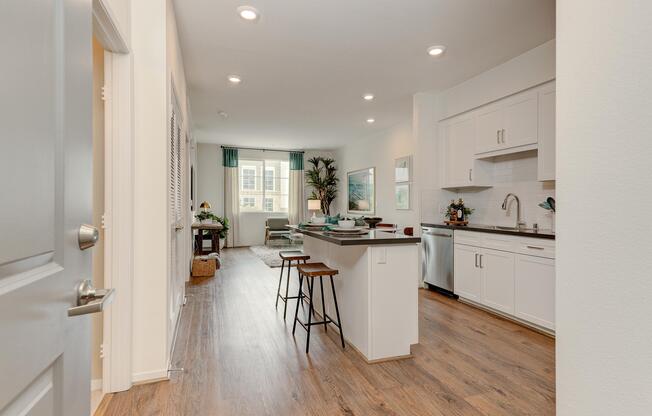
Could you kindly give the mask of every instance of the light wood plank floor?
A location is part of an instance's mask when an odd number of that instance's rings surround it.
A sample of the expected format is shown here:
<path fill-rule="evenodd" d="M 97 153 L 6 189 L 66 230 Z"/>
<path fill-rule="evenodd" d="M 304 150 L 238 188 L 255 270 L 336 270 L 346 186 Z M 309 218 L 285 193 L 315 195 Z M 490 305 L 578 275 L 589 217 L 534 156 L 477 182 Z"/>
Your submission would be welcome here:
<path fill-rule="evenodd" d="M 287 322 L 282 321 L 282 301 L 278 311 L 273 308 L 279 269 L 268 268 L 247 249 L 230 249 L 223 253 L 223 267 L 215 278 L 194 282 L 188 288 L 188 303 L 183 312 L 174 359 L 175 366 L 186 368 L 185 372 L 173 374 L 171 381 L 135 386 L 129 391 L 111 395 L 101 408 L 102 416 L 147 415 L 420 415 L 450 416 L 463 415 L 554 415 L 555 401 L 554 340 L 504 320 L 429 291 L 421 290 L 419 298 L 420 343 L 412 349 L 415 358 L 369 365 L 351 348 L 341 350 L 335 330 L 324 334 L 322 328 L 314 327 L 309 355 L 304 354 L 305 332 L 298 327 L 296 338 L 291 336 L 293 301 L 289 304 Z"/>

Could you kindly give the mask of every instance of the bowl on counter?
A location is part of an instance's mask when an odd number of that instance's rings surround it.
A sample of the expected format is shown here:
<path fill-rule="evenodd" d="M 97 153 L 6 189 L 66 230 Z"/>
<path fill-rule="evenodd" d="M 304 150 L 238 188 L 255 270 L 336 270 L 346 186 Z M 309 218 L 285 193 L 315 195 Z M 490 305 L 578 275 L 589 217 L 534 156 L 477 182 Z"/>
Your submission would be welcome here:
<path fill-rule="evenodd" d="M 342 228 L 346 229 L 350 229 L 354 228 L 355 224 L 355 220 L 339 220 L 338 223 L 339 227 Z"/>
<path fill-rule="evenodd" d="M 369 226 L 369 228 L 376 228 L 376 225 L 382 221 L 382 218 L 378 217 L 365 217 L 364 220 Z"/>

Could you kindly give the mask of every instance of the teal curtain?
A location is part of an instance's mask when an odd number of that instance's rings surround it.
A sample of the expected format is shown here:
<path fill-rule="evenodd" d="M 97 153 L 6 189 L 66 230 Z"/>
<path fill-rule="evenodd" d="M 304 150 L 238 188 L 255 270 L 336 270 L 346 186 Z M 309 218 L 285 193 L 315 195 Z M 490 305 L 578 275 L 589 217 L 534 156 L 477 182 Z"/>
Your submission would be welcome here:
<path fill-rule="evenodd" d="M 223 148 L 223 166 L 226 167 L 230 167 L 234 168 L 238 167 L 238 149 L 236 148 Z"/>
<path fill-rule="evenodd" d="M 304 169 L 304 161 L 303 156 L 304 156 L 303 152 L 290 152 L 290 170 L 299 170 L 303 171 Z"/>

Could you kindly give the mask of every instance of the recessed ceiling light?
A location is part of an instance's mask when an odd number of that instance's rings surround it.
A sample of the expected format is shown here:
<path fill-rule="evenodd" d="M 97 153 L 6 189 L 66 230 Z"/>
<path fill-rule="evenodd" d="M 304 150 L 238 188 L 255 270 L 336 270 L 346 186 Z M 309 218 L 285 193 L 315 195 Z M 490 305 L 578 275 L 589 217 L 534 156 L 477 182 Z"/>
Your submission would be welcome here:
<path fill-rule="evenodd" d="M 364 96 L 363 94 L 363 99 L 367 101 L 371 101 L 375 98 L 373 94 L 365 94 Z"/>
<path fill-rule="evenodd" d="M 373 124 L 375 121 L 375 119 L 373 118 L 369 118 L 365 121 L 369 124 Z"/>
<path fill-rule="evenodd" d="M 429 47 L 427 51 L 430 56 L 438 56 L 442 55 L 445 51 L 447 47 L 440 45 L 437 45 Z"/>
<path fill-rule="evenodd" d="M 237 10 L 240 17 L 245 20 L 250 21 L 254 21 L 258 20 L 259 16 L 259 14 L 258 10 L 250 6 L 242 6 L 237 8 Z"/>
<path fill-rule="evenodd" d="M 233 84 L 240 84 L 242 81 L 241 77 L 237 75 L 229 75 L 228 77 L 228 81 Z"/>

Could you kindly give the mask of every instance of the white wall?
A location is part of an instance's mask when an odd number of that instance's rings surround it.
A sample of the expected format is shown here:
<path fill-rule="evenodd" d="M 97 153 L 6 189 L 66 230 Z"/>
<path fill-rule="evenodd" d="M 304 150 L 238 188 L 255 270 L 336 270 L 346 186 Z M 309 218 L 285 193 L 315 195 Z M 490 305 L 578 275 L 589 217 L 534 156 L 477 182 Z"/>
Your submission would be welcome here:
<path fill-rule="evenodd" d="M 131 32 L 133 56 L 135 170 L 134 179 L 135 194 L 134 225 L 133 341 L 132 369 L 134 381 L 143 381 L 166 377 L 172 337 L 185 278 L 169 278 L 170 268 L 166 260 L 169 256 L 170 222 L 168 215 L 168 168 L 169 152 L 168 145 L 171 86 L 173 81 L 184 121 L 188 120 L 188 114 L 185 78 L 171 0 L 155 0 L 131 3 Z M 181 242 L 190 240 L 189 235 Z M 189 209 L 185 199 L 185 210 Z"/>
<path fill-rule="evenodd" d="M 220 145 L 207 143 L 199 143 L 197 146 L 197 208 L 204 201 L 209 202 L 215 215 L 224 216 L 224 171 L 222 157 L 222 150 Z"/>
<path fill-rule="evenodd" d="M 650 415 L 652 407 L 652 281 L 652 234 L 646 214 L 652 210 L 652 124 L 649 119 L 652 112 L 652 50 L 651 1 L 601 2 L 598 8 L 592 0 L 558 1 L 557 108 L 557 170 L 559 203 L 557 251 L 557 355 L 557 415 L 564 416 Z"/>
<path fill-rule="evenodd" d="M 167 215 L 168 191 L 167 110 L 166 37 L 166 0 L 143 2 L 132 2 L 131 24 L 134 71 L 134 103 L 135 179 L 134 254 L 133 315 L 133 342 L 132 371 L 136 381 L 165 377 L 167 366 L 167 291 L 168 261 L 163 261 L 168 255 L 169 230 Z"/>
<path fill-rule="evenodd" d="M 493 167 L 495 174 L 494 187 L 487 190 L 465 191 L 456 193 L 441 189 L 442 169 L 438 165 L 442 151 L 437 133 L 437 121 L 444 119 L 555 79 L 555 40 L 551 40 L 494 68 L 445 91 L 435 91 L 416 94 L 414 98 L 414 123 L 419 179 L 422 183 L 420 197 L 420 217 L 422 222 L 436 223 L 443 220 L 442 209 L 454 198 L 463 197 L 469 207 L 477 209 L 470 221 L 477 223 L 504 225 L 513 225 L 516 220 L 515 210 L 503 211 L 499 209 L 506 194 L 512 192 L 518 195 L 522 203 L 522 212 L 529 225 L 535 222 L 542 228 L 551 228 L 554 219 L 537 205 L 548 196 L 555 196 L 554 182 L 542 183 L 536 180 L 536 157 L 499 157 Z"/>
<path fill-rule="evenodd" d="M 337 150 L 336 157 L 340 180 L 339 195 L 335 211 L 343 214 L 347 214 L 347 172 L 375 166 L 376 216 L 383 217 L 383 222 L 395 223 L 402 227 L 410 226 L 418 227 L 419 223 L 418 196 L 419 192 L 418 183 L 415 179 L 412 185 L 411 196 L 411 210 L 396 210 L 395 205 L 395 193 L 394 170 L 395 159 L 406 156 L 415 154 L 416 147 L 413 135 L 412 120 L 407 120 L 391 128 L 372 134 L 367 137 L 351 141 L 351 143 Z"/>

